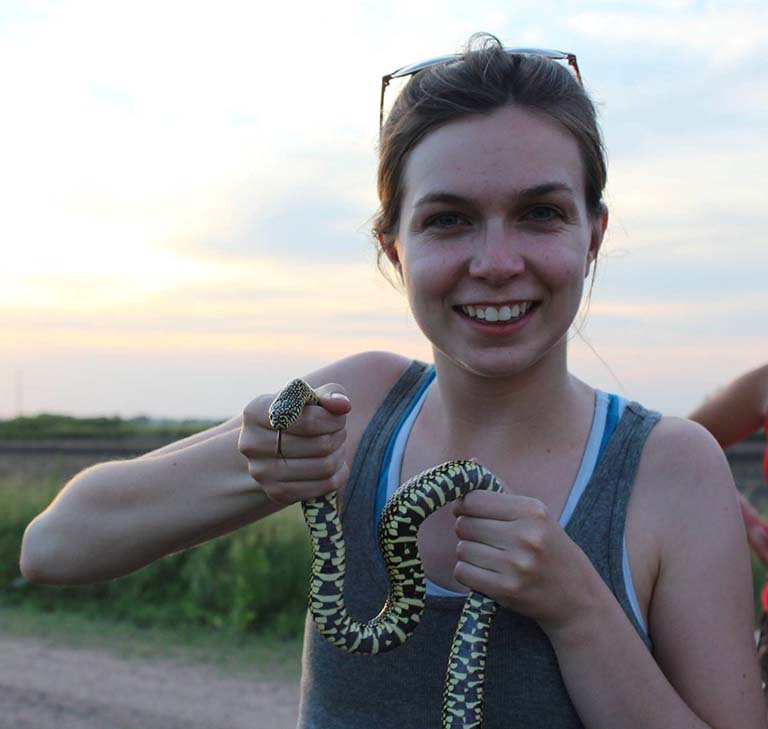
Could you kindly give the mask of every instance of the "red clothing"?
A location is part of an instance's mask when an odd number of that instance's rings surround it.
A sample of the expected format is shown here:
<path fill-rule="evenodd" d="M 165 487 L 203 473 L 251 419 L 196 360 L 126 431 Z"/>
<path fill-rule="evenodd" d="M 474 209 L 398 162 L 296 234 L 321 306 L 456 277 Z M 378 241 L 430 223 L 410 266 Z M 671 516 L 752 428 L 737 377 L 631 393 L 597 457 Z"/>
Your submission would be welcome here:
<path fill-rule="evenodd" d="M 768 578 L 761 594 L 761 600 L 764 612 L 768 614 Z M 764 458 L 763 462 L 765 483 L 768 485 L 768 447 L 766 447 L 764 454 Z M 765 431 L 766 437 L 768 440 L 768 411 L 765 417 Z"/>
<path fill-rule="evenodd" d="M 768 484 L 768 448 L 766 448 L 763 457 L 763 474 L 765 477 L 765 483 Z M 765 415 L 765 437 L 768 438 L 768 412 Z"/>

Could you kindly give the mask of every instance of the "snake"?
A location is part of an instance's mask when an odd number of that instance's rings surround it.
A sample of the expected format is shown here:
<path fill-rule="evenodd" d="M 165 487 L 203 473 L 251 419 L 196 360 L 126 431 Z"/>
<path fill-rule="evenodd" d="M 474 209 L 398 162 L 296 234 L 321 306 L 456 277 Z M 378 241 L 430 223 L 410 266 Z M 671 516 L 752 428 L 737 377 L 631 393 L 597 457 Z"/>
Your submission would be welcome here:
<path fill-rule="evenodd" d="M 442 506 L 475 490 L 503 491 L 502 485 L 490 471 L 474 461 L 452 460 L 433 467 L 410 479 L 397 490 L 384 507 L 377 526 L 378 544 L 386 569 L 389 584 L 386 600 L 378 615 L 366 622 L 357 621 L 348 612 L 344 603 L 345 547 L 335 492 L 302 501 L 301 505 L 312 547 L 308 608 L 318 632 L 332 644 L 350 653 L 374 655 L 395 649 L 404 644 L 417 628 L 425 606 L 426 580 L 417 545 L 417 529 L 428 516 Z M 483 699 L 489 631 L 498 606 L 491 598 L 471 590 L 465 599 L 448 657 L 442 704 L 442 729 L 478 729 L 482 727 Z M 306 406 L 319 404 L 319 396 L 305 380 L 297 378 L 288 382 L 272 401 L 268 411 L 269 424 L 278 434 L 277 452 L 282 458 L 281 433 L 296 422 Z"/>

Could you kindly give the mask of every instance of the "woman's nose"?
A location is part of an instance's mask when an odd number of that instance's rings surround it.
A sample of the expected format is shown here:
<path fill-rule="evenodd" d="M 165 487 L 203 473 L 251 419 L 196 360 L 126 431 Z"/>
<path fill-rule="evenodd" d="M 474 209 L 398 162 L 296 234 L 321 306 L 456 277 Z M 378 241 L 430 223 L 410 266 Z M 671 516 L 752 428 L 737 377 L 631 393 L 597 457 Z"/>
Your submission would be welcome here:
<path fill-rule="evenodd" d="M 470 275 L 485 279 L 494 284 L 503 283 L 511 277 L 519 275 L 525 270 L 525 260 L 522 254 L 520 246 L 513 233 L 502 225 L 488 225 L 483 237 L 479 239 L 470 261 L 469 270 Z"/>

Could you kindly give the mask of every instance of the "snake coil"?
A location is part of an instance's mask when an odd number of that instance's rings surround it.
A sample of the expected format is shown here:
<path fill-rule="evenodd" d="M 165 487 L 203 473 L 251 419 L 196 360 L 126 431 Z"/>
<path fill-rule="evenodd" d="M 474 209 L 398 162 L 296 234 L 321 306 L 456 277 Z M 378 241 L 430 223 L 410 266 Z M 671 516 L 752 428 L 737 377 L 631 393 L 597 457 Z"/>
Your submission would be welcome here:
<path fill-rule="evenodd" d="M 424 569 L 417 548 L 417 534 L 420 524 L 437 509 L 473 490 L 502 491 L 501 484 L 490 471 L 471 461 L 457 460 L 447 462 L 419 474 L 402 485 L 385 506 L 378 525 L 378 543 L 386 567 L 389 583 L 388 596 L 380 613 L 368 622 L 357 621 L 348 614 L 344 602 L 345 549 L 335 493 L 303 501 L 302 508 L 312 543 L 312 561 L 309 594 L 309 609 L 318 631 L 333 644 L 351 653 L 374 654 L 391 650 L 403 644 L 417 627 L 424 609 L 426 590 Z M 483 694 L 488 635 L 497 606 L 493 600 L 477 592 L 470 592 L 466 598 L 450 650 L 442 703 L 442 729 L 479 729 L 482 725 Z M 282 456 L 280 434 L 298 419 L 305 405 L 319 403 L 317 393 L 302 379 L 293 379 L 281 390 L 269 408 L 270 425 L 278 432 L 278 453 Z"/>

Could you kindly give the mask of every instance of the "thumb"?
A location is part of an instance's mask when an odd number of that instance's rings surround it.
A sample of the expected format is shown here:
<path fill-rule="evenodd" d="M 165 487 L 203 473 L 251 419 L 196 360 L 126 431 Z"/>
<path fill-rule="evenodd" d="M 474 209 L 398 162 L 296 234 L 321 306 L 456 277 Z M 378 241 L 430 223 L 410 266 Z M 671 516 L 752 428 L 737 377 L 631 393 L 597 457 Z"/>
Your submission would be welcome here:
<path fill-rule="evenodd" d="M 351 409 L 351 402 L 344 388 L 340 385 L 336 383 L 330 383 L 314 389 L 319 399 L 319 404 L 329 412 L 335 415 L 340 415 L 348 413 Z"/>

